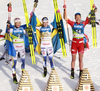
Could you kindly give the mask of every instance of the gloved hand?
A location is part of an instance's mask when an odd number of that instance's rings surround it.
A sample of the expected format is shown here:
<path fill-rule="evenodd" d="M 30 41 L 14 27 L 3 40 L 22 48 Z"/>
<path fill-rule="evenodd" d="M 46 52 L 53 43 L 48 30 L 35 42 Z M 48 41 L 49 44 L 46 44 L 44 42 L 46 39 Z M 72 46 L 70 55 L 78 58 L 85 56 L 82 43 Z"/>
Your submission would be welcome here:
<path fill-rule="evenodd" d="M 97 7 L 95 6 L 97 5 L 93 4 L 93 8 Z"/>
<path fill-rule="evenodd" d="M 66 7 L 66 5 L 63 5 L 64 10 Z"/>
<path fill-rule="evenodd" d="M 7 27 L 10 27 L 10 22 L 11 21 L 7 20 Z"/>
<path fill-rule="evenodd" d="M 97 8 L 95 4 L 93 4 L 93 5 L 94 10 L 98 9 Z"/>
<path fill-rule="evenodd" d="M 11 21 L 7 20 L 7 24 L 10 24 L 10 22 Z"/>
<path fill-rule="evenodd" d="M 34 2 L 35 2 L 33 7 L 35 7 L 36 9 L 38 2 L 38 0 L 34 0 Z"/>
<path fill-rule="evenodd" d="M 34 2 L 38 3 L 38 0 L 34 0 Z"/>

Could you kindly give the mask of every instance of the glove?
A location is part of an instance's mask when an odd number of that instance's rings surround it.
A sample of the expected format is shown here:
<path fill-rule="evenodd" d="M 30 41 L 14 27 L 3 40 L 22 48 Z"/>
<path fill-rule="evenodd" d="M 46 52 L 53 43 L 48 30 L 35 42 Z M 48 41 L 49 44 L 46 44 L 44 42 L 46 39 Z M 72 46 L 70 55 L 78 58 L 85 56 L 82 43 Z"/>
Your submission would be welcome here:
<path fill-rule="evenodd" d="M 93 4 L 93 8 L 97 7 L 95 5 L 95 4 Z"/>
<path fill-rule="evenodd" d="M 34 0 L 34 2 L 38 3 L 38 0 Z"/>
<path fill-rule="evenodd" d="M 11 21 L 7 20 L 7 28 L 11 27 L 10 26 L 10 22 Z"/>
<path fill-rule="evenodd" d="M 9 7 L 13 6 L 12 5 L 10 1 L 7 5 Z"/>
<path fill-rule="evenodd" d="M 96 5 L 94 3 L 93 6 L 94 10 L 97 9 Z"/>
<path fill-rule="evenodd" d="M 64 10 L 66 7 L 66 5 L 63 5 Z"/>
<path fill-rule="evenodd" d="M 31 12 L 30 14 L 32 17 L 33 13 L 33 12 Z"/>
<path fill-rule="evenodd" d="M 11 21 L 7 20 L 7 24 L 10 24 L 10 22 Z"/>
<path fill-rule="evenodd" d="M 33 6 L 34 7 L 36 8 L 37 6 L 37 2 L 35 2 Z"/>

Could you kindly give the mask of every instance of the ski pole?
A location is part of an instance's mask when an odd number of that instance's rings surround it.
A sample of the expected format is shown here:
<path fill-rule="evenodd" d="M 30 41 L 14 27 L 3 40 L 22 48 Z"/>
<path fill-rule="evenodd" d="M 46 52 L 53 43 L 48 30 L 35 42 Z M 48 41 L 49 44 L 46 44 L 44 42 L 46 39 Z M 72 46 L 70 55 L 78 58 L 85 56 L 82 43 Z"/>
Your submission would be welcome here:
<path fill-rule="evenodd" d="M 66 21 L 67 29 L 68 38 L 69 42 L 69 49 L 70 47 L 70 39 L 69 32 L 68 21 Z M 67 12 L 65 7 L 65 13 L 66 17 L 65 15 L 66 19 L 67 19 Z M 65 0 L 64 1 L 64 5 L 66 5 L 66 4 Z"/>

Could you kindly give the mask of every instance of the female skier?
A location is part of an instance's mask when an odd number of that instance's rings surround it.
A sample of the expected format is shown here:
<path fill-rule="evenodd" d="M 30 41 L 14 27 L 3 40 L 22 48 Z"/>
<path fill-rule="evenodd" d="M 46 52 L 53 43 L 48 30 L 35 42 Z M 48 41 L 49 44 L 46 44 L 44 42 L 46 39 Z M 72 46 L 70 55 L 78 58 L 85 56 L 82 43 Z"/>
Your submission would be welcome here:
<path fill-rule="evenodd" d="M 14 48 L 16 52 L 16 56 L 12 58 L 13 63 L 12 68 L 13 82 L 17 84 L 18 83 L 17 80 L 16 75 L 16 71 L 17 57 L 19 51 L 20 55 L 20 56 L 22 64 L 21 66 L 22 72 L 24 71 L 25 67 L 25 50 L 24 41 L 23 37 L 25 33 L 26 35 L 26 31 L 21 27 L 19 26 L 21 26 L 21 22 L 20 18 L 15 18 L 14 21 L 14 27 L 9 29 L 8 32 L 10 35 L 11 33 L 11 36 Z M 9 19 L 7 25 L 7 26 L 11 26 L 8 24 L 10 24 Z"/>
<path fill-rule="evenodd" d="M 76 21 L 75 22 L 70 20 L 71 19 L 66 18 L 66 14 L 65 11 L 66 5 L 64 5 L 64 18 L 67 22 L 72 28 L 73 34 L 73 38 L 71 48 L 72 59 L 71 66 L 71 79 L 74 79 L 74 68 L 75 66 L 76 54 L 78 50 L 79 58 L 79 66 L 80 70 L 79 77 L 81 76 L 83 68 L 83 62 L 84 48 L 84 28 L 89 22 L 89 18 L 87 17 L 85 21 L 81 22 L 81 14 L 80 13 L 76 13 L 75 15 L 75 19 Z"/>

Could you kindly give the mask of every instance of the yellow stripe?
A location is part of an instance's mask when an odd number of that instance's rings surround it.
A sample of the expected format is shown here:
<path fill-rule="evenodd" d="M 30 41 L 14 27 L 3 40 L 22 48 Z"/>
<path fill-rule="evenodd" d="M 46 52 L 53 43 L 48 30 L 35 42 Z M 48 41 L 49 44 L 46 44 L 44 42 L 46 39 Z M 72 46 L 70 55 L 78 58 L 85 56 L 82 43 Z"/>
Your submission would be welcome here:
<path fill-rule="evenodd" d="M 11 41 L 12 43 L 12 38 L 11 40 L 10 34 L 6 33 L 5 34 L 5 39 Z"/>

